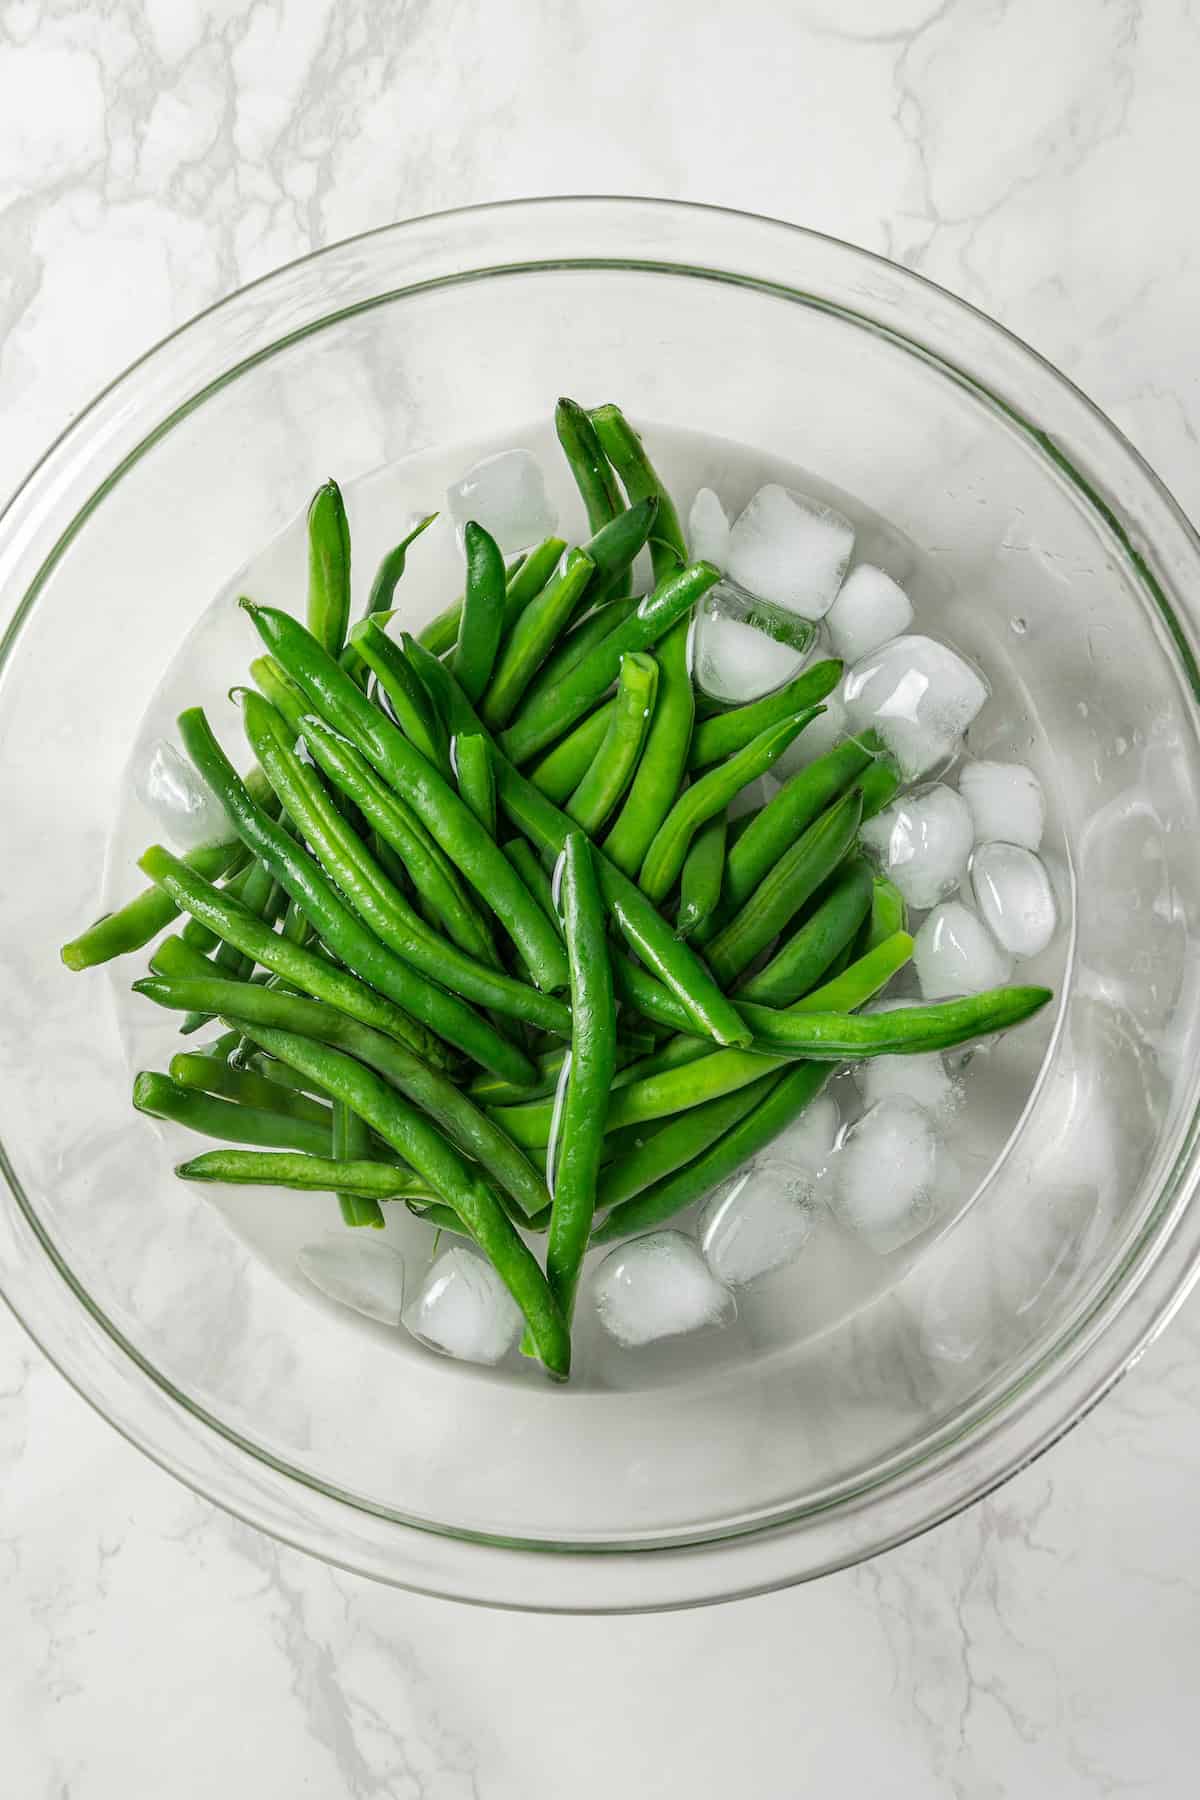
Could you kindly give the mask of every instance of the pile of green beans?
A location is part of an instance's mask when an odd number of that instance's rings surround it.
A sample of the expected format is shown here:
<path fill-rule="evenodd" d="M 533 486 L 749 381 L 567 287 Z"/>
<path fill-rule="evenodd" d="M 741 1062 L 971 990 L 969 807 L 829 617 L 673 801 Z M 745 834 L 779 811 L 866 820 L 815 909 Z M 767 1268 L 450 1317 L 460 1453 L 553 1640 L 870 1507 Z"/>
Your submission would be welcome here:
<path fill-rule="evenodd" d="M 794 1120 L 839 1065 L 878 1055 L 926 1054 L 1020 1024 L 1050 1000 L 1048 989 L 1020 986 L 929 1006 L 861 1014 L 911 956 L 903 899 L 859 851 L 859 825 L 898 791 L 900 774 L 872 734 L 837 742 L 747 816 L 735 804 L 822 711 L 843 670 L 836 660 L 815 661 L 777 692 L 738 708 L 698 707 L 688 656 L 694 610 L 719 571 L 690 557 L 672 498 L 623 412 L 561 399 L 554 424 L 592 534 L 578 546 L 551 536 L 508 565 L 483 524 L 465 524 L 462 594 L 414 638 L 390 623 L 411 550 L 437 516 L 428 515 L 382 559 L 352 627 L 351 519 L 337 482 L 325 482 L 309 506 L 306 618 L 242 600 L 260 642 L 248 686 L 229 691 L 254 766 L 244 778 L 199 707 L 179 716 L 181 744 L 230 821 L 228 841 L 181 856 L 152 844 L 138 861 L 153 885 L 62 947 L 65 967 L 80 971 L 156 944 L 134 991 L 194 1032 L 212 1022 L 215 1034 L 134 1080 L 135 1109 L 218 1142 L 177 1165 L 184 1180 L 330 1193 L 349 1228 L 385 1228 L 389 1206 L 473 1241 L 505 1282 L 525 1317 L 525 1348 L 558 1380 L 571 1372 L 571 1321 L 588 1248 L 661 1223 L 726 1177 Z M 640 592 L 635 560 L 648 548 L 654 585 Z"/>

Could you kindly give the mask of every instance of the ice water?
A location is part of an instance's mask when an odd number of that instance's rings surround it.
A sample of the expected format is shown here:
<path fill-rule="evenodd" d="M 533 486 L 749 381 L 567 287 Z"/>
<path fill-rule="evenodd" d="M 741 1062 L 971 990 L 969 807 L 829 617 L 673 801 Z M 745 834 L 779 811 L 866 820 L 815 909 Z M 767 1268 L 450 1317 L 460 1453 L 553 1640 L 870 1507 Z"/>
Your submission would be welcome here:
<path fill-rule="evenodd" d="M 740 1290 L 735 1322 L 630 1350 L 599 1326 L 589 1293 L 599 1255 L 589 1259 L 577 1312 L 575 1382 L 601 1388 L 688 1381 L 699 1366 L 735 1364 L 840 1328 L 888 1292 L 971 1204 L 1021 1116 L 1041 1067 L 1054 1023 L 1046 1012 L 953 1074 L 962 1099 L 940 1126 L 947 1154 L 926 1230 L 886 1256 L 857 1241 L 819 1193 L 811 1235 L 796 1259 Z M 823 502 L 855 526 L 854 561 L 881 569 L 904 589 L 915 614 L 906 630 L 945 641 L 980 666 L 992 690 L 959 756 L 1032 768 L 1046 793 L 1047 820 L 1040 853 L 1055 872 L 1060 924 L 1050 948 L 1033 964 L 1017 964 L 1017 977 L 1063 986 L 1072 905 L 1070 863 L 1055 811 L 1054 759 L 1044 730 L 1029 706 L 1019 659 L 1030 651 L 1016 636 L 987 630 L 968 594 L 949 591 L 936 563 L 878 514 L 809 471 L 756 448 L 644 424 L 645 439 L 686 520 L 699 489 L 711 487 L 733 519 L 764 483 L 777 483 Z M 176 742 L 175 717 L 184 706 L 201 704 L 239 767 L 250 764 L 237 713 L 225 698 L 262 647 L 236 600 L 240 593 L 303 615 L 307 578 L 304 515 L 309 495 L 297 492 L 295 523 L 230 579 L 183 641 L 141 721 L 133 751 L 125 807 L 111 831 L 104 904 L 118 905 L 142 885 L 134 860 L 163 830 L 135 791 L 134 776 L 159 738 Z M 442 515 L 413 548 L 396 597 L 403 626 L 416 629 L 461 591 L 461 557 L 446 491 L 482 459 L 518 447 L 537 457 L 560 534 L 575 542 L 588 536 L 583 512 L 548 420 L 500 439 L 469 440 L 342 482 L 352 527 L 354 610 L 362 608 L 376 565 L 416 515 L 440 508 Z M 342 1228 L 333 1195 L 210 1186 L 195 1191 L 196 1206 L 216 1206 L 242 1242 L 299 1292 L 314 1294 L 297 1265 L 298 1252 Z M 174 1018 L 129 994 L 129 983 L 143 969 L 145 957 L 131 957 L 108 968 L 131 1070 L 164 1066 L 181 1043 Z M 398 1204 L 389 1204 L 385 1230 L 355 1235 L 403 1255 L 408 1292 L 417 1293 L 435 1260 L 436 1232 Z M 142 1134 L 156 1181 L 173 1182 L 173 1163 L 207 1145 L 178 1128 L 156 1125 L 130 1113 L 127 1129 Z M 834 1076 L 827 1090 L 846 1133 L 865 1110 L 861 1087 L 847 1071 Z M 344 1310 L 345 1330 L 388 1335 L 398 1357 L 432 1355 L 407 1333 Z M 528 1382 L 535 1377 L 514 1349 L 496 1370 L 480 1371 L 476 1379 Z M 694 1238 L 701 1208 L 697 1205 L 669 1223 Z M 910 967 L 889 991 L 911 1000 L 919 990 Z M 831 654 L 825 626 L 811 656 Z M 956 786 L 958 764 L 936 777 Z M 969 879 L 960 892 L 972 904 Z"/>

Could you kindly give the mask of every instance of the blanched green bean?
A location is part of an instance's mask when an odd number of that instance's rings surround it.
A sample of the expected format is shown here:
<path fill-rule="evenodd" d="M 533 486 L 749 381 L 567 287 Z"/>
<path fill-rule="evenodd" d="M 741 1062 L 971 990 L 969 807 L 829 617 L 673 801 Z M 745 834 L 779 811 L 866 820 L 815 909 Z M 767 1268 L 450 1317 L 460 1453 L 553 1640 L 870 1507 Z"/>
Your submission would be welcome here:
<path fill-rule="evenodd" d="M 570 551 L 560 573 L 524 609 L 507 638 L 479 704 L 481 717 L 490 730 L 499 730 L 511 718 L 533 678 L 568 625 L 595 569 L 584 550 Z"/>
<path fill-rule="evenodd" d="M 841 679 L 843 664 L 834 658 L 812 665 L 772 694 L 701 721 L 694 730 L 688 763 L 692 770 L 704 769 L 733 755 L 774 723 L 816 706 L 829 695 Z"/>
<path fill-rule="evenodd" d="M 175 1167 L 175 1173 L 184 1179 L 202 1182 L 273 1186 L 302 1191 L 345 1191 L 364 1201 L 429 1197 L 431 1184 L 393 1164 L 363 1160 L 336 1160 L 326 1156 L 283 1151 L 217 1150 L 204 1152 Z"/>
<path fill-rule="evenodd" d="M 479 734 L 462 734 L 454 738 L 452 744 L 452 764 L 460 794 L 489 835 L 495 839 L 497 827 L 497 807 L 494 771 L 492 766 L 490 740 Z"/>
<path fill-rule="evenodd" d="M 677 798 L 683 780 L 694 723 L 695 699 L 689 664 L 688 647 L 692 621 L 690 615 L 680 619 L 664 636 L 655 650 L 660 672 L 658 697 L 645 749 L 630 791 L 603 846 L 605 856 L 630 878 L 636 878 L 651 842 Z"/>
<path fill-rule="evenodd" d="M 504 630 L 509 631 L 524 606 L 547 584 L 567 546 L 564 540 L 551 536 L 544 540 L 507 572 Z M 458 635 L 463 603 L 461 598 L 421 629 L 418 640 L 436 657 L 454 648 Z"/>
<path fill-rule="evenodd" d="M 503 559 L 494 538 L 483 528 L 471 520 L 464 528 L 464 546 L 467 568 L 465 591 L 457 642 L 453 657 L 454 672 L 464 691 L 475 703 L 479 700 L 491 680 L 504 630 L 506 603 L 506 585 Z"/>
<path fill-rule="evenodd" d="M 274 1147 L 318 1154 L 328 1149 L 330 1127 L 292 1116 L 282 1110 L 258 1108 L 177 1084 L 168 1075 L 143 1071 L 135 1077 L 132 1096 L 134 1109 L 156 1118 L 176 1123 L 201 1134 L 240 1144 Z"/>
<path fill-rule="evenodd" d="M 862 857 L 854 856 L 840 867 L 817 898 L 817 903 L 797 931 L 779 948 L 765 967 L 739 984 L 736 998 L 778 1007 L 786 1006 L 808 992 L 842 952 L 855 942 L 856 935 L 871 908 L 872 870 Z"/>
<path fill-rule="evenodd" d="M 349 619 L 351 590 L 350 581 L 351 548 L 349 526 L 342 494 L 336 482 L 332 478 L 318 489 L 310 505 L 307 520 L 309 567 L 307 623 L 314 637 L 332 657 L 338 657 L 342 651 Z"/>
<path fill-rule="evenodd" d="M 332 1108 L 331 1157 L 337 1165 L 352 1167 L 367 1158 L 370 1142 L 369 1127 L 342 1100 L 336 1100 Z M 361 1193 L 354 1185 L 337 1189 L 337 1197 L 344 1224 L 352 1228 L 383 1228 L 384 1220 L 377 1198 Z"/>
<path fill-rule="evenodd" d="M 595 836 L 610 816 L 632 778 L 650 727 L 658 685 L 658 667 L 653 657 L 635 651 L 622 658 L 614 706 L 605 735 L 585 773 L 567 801 L 565 810 L 590 836 Z"/>
<path fill-rule="evenodd" d="M 556 745 L 531 766 L 528 772 L 530 782 L 559 806 L 567 800 L 587 771 L 606 734 L 616 710 L 615 700 L 609 700 L 582 721 Z"/>
<path fill-rule="evenodd" d="M 698 830 L 689 847 L 680 875 L 680 894 L 677 922 L 678 936 L 688 937 L 698 932 L 715 912 L 720 900 L 726 852 L 727 828 L 727 810 L 721 809 Z"/>

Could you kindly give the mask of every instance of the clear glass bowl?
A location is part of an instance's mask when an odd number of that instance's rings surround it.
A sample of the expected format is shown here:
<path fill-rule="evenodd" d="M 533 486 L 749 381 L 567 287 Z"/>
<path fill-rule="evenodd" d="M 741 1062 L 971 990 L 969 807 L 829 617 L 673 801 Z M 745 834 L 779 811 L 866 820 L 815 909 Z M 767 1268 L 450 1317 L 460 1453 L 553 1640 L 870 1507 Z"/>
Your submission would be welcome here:
<path fill-rule="evenodd" d="M 5 1056 L 0 1125 L 8 1192 L 0 1209 L 0 1286 L 37 1341 L 104 1415 L 163 1465 L 232 1512 L 318 1555 L 383 1579 L 472 1600 L 546 1609 L 665 1608 L 779 1586 L 880 1551 L 974 1500 L 1054 1441 L 1130 1364 L 1181 1299 L 1196 1268 L 1197 971 L 1192 948 L 1200 873 L 1194 594 L 1200 591 L 1198 542 L 1168 495 L 1112 426 L 1054 370 L 990 321 L 908 272 L 837 242 L 768 220 L 659 202 L 593 199 L 527 202 L 424 219 L 340 245 L 271 276 L 201 317 L 138 363 L 82 416 L 38 467 L 0 522 L 0 591 L 11 616 L 0 673 L 0 811 L 5 845 L 0 934 Z M 1066 983 L 1039 1084 L 972 1206 L 888 1294 L 825 1335 L 772 1341 L 731 1367 L 681 1360 L 668 1381 L 566 1392 L 415 1355 L 278 1280 L 196 1191 L 174 1181 L 147 1125 L 132 1115 L 118 1018 L 125 979 L 67 975 L 56 949 L 95 908 L 108 835 L 141 713 L 182 639 L 235 568 L 276 535 L 329 469 L 345 479 L 436 444 L 494 437 L 549 412 L 558 391 L 622 399 L 644 417 L 768 448 L 867 502 L 938 559 L 956 603 L 955 636 L 985 664 L 1018 618 L 1026 644 L 1018 698 L 1049 743 L 1077 895 Z"/>

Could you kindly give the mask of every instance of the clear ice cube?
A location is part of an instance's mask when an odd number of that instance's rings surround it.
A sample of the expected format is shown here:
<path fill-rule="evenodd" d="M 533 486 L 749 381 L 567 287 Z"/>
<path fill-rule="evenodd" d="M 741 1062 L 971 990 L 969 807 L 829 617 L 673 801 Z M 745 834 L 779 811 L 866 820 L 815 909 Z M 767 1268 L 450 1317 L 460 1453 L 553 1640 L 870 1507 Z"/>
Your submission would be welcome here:
<path fill-rule="evenodd" d="M 700 1247 L 716 1279 L 730 1286 L 744 1285 L 796 1258 L 811 1235 L 814 1221 L 814 1187 L 811 1175 L 803 1169 L 776 1159 L 762 1160 L 718 1189 L 704 1207 L 699 1224 Z"/>
<path fill-rule="evenodd" d="M 703 487 L 698 490 L 689 513 L 687 533 L 690 557 L 694 560 L 706 560 L 724 572 L 728 559 L 730 532 L 730 522 L 718 496 L 711 488 Z"/>
<path fill-rule="evenodd" d="M 958 887 L 966 871 L 974 836 L 972 817 L 966 802 L 952 788 L 935 784 L 902 796 L 861 827 L 860 838 L 912 908 L 927 909 Z"/>
<path fill-rule="evenodd" d="M 1057 925 L 1057 904 L 1047 871 L 1038 856 L 1030 850 L 1010 843 L 991 842 L 977 848 L 971 864 L 972 891 L 983 920 L 1002 947 L 1020 960 L 1036 956 L 1049 945 Z"/>
<path fill-rule="evenodd" d="M 923 996 L 929 1001 L 981 992 L 1005 984 L 1012 972 L 1012 958 L 996 941 L 982 920 L 961 901 L 946 901 L 929 913 L 914 938 L 913 962 Z"/>
<path fill-rule="evenodd" d="M 913 619 L 913 607 L 906 592 L 882 570 L 870 564 L 858 564 L 847 576 L 827 616 L 826 624 L 835 654 L 851 666 L 890 640 L 908 631 Z"/>
<path fill-rule="evenodd" d="M 664 1230 L 624 1243 L 607 1255 L 596 1272 L 594 1295 L 601 1322 L 612 1336 L 628 1347 L 638 1346 L 729 1320 L 736 1310 L 729 1290 L 716 1279 L 695 1244 L 679 1231 Z"/>
<path fill-rule="evenodd" d="M 375 1233 L 367 1233 L 364 1238 L 352 1233 L 302 1246 L 297 1253 L 297 1267 L 308 1281 L 331 1300 L 377 1322 L 394 1327 L 400 1325 L 404 1302 L 405 1268 L 403 1257 L 395 1249 L 377 1240 Z"/>
<path fill-rule="evenodd" d="M 170 742 L 160 738 L 153 742 L 135 774 L 135 790 L 139 798 L 150 811 L 173 847 L 184 852 L 226 841 L 235 835 L 225 810 L 182 753 Z"/>
<path fill-rule="evenodd" d="M 834 1210 L 842 1222 L 880 1255 L 897 1249 L 924 1230 L 932 1216 L 939 1143 L 932 1122 L 922 1107 L 905 1098 L 886 1098 L 871 1107 L 847 1132 L 837 1153 Z"/>
<path fill-rule="evenodd" d="M 530 451 L 514 448 L 481 460 L 447 490 L 447 502 L 460 538 L 466 524 L 472 520 L 486 529 L 506 555 L 523 549 L 554 533 L 558 517 L 548 498 L 541 466 Z"/>
<path fill-rule="evenodd" d="M 971 811 L 978 843 L 1003 842 L 1035 851 L 1040 847 L 1045 825 L 1045 801 L 1041 786 L 1035 774 L 1026 765 L 981 760 L 965 763 L 959 774 L 959 790 Z"/>
<path fill-rule="evenodd" d="M 731 578 L 749 592 L 812 621 L 823 618 L 833 603 L 848 566 L 854 543 L 854 530 L 848 520 L 820 501 L 771 483 L 759 489 L 730 529 L 728 571 Z"/>
<path fill-rule="evenodd" d="M 949 646 L 919 634 L 898 637 L 858 662 L 845 678 L 844 691 L 848 716 L 855 731 L 875 727 L 897 759 L 905 778 L 912 780 L 947 762 L 957 751 L 962 735 L 987 700 L 989 689 L 977 670 Z"/>
<path fill-rule="evenodd" d="M 522 1329 L 522 1314 L 498 1274 L 485 1259 L 466 1246 L 452 1245 L 437 1257 L 411 1303 L 405 1308 L 401 1321 L 411 1334 L 438 1351 L 457 1359 L 489 1365 L 499 1362 L 515 1343 Z"/>

